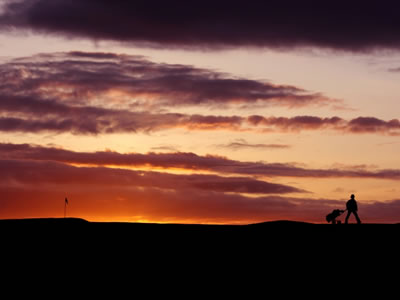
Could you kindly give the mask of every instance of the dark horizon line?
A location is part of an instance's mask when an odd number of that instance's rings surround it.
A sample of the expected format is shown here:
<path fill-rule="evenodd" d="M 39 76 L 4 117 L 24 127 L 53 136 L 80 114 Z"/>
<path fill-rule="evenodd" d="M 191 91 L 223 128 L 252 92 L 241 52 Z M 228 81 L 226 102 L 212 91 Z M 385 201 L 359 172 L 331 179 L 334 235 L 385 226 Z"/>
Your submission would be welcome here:
<path fill-rule="evenodd" d="M 56 223 L 63 224 L 61 223 L 90 224 L 117 224 L 124 225 L 122 224 L 131 225 L 171 225 L 194 226 L 205 226 L 203 227 L 211 226 L 224 227 L 222 226 L 233 227 L 252 227 L 256 226 L 277 225 L 301 225 L 299 226 L 308 225 L 332 225 L 324 222 L 318 223 L 314 222 L 310 222 L 291 220 L 285 220 L 285 219 L 260 222 L 244 224 L 217 224 L 219 223 L 214 224 L 210 223 L 205 224 L 201 223 L 168 223 L 146 222 L 106 221 L 98 222 L 100 221 L 89 221 L 83 218 L 71 217 L 64 218 L 62 217 L 49 217 L 47 218 L 27 218 L 5 219 L 0 219 L 0 225 L 7 223 L 20 223 L 27 222 L 31 223 L 36 222 L 37 224 L 52 223 L 52 224 Z M 400 223 L 373 223 L 363 222 L 362 225 L 400 225 Z M 355 223 L 345 224 L 335 224 L 338 225 L 359 225 Z"/>

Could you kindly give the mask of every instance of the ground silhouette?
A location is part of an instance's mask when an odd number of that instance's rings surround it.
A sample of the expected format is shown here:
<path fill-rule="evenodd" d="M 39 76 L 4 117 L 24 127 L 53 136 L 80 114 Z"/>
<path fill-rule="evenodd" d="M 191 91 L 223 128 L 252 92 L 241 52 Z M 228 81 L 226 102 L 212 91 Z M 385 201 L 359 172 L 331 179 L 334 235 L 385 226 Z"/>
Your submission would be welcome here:
<path fill-rule="evenodd" d="M 140 272 L 138 266 L 145 270 L 173 270 L 179 268 L 190 274 L 201 272 L 229 270 L 229 274 L 243 275 L 238 270 L 248 269 L 270 271 L 272 265 L 277 266 L 275 270 L 280 272 L 289 268 L 304 271 L 313 266 L 320 269 L 319 274 L 328 270 L 333 266 L 342 266 L 349 254 L 349 249 L 366 255 L 373 260 L 376 257 L 381 265 L 383 259 L 397 257 L 397 237 L 400 231 L 400 224 L 350 224 L 346 225 L 316 224 L 302 222 L 284 221 L 267 222 L 247 225 L 198 225 L 89 222 L 81 219 L 67 218 L 56 219 L 0 220 L 1 251 L 4 259 L 15 257 L 14 261 L 21 261 L 28 264 L 34 261 L 39 267 L 44 262 L 52 265 L 61 270 L 70 268 L 66 261 L 75 266 L 75 273 L 81 273 L 80 268 L 90 262 L 94 268 L 102 268 L 105 264 L 111 268 L 119 267 L 128 268 L 130 272 Z"/>
<path fill-rule="evenodd" d="M 374 235 L 382 237 L 388 235 L 397 236 L 400 229 L 400 224 L 349 224 L 333 225 L 325 223 L 319 224 L 282 220 L 245 225 L 220 225 L 176 224 L 136 223 L 112 222 L 91 222 L 77 218 L 50 218 L 42 219 L 0 220 L 0 230 L 3 236 L 12 236 L 16 235 L 29 237 L 33 232 L 36 237 L 45 237 L 50 236 L 54 239 L 75 238 L 111 239 L 124 241 L 132 239 L 163 240 L 168 239 L 177 241 L 181 243 L 185 241 L 203 241 L 204 243 L 219 242 L 220 238 L 234 241 L 241 238 L 245 238 L 263 241 L 269 238 L 297 241 L 298 240 L 308 240 L 313 243 L 324 240 L 332 243 L 336 239 L 374 238 Z"/>

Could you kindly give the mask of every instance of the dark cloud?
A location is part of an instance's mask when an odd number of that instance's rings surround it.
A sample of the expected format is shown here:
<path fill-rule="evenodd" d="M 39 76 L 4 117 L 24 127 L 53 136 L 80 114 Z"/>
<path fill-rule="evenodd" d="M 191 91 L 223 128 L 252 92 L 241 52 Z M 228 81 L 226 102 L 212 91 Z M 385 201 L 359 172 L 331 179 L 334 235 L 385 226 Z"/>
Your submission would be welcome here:
<path fill-rule="evenodd" d="M 244 177 L 223 177 L 215 175 L 204 175 L 200 174 L 182 175 L 155 172 L 105 168 L 106 167 L 81 167 L 79 168 L 55 162 L 45 161 L 9 160 L 0 160 L 0 174 L 3 184 L 7 183 L 11 184 L 15 183 L 35 185 L 38 184 L 62 184 L 89 185 L 135 187 L 150 187 L 171 190 L 184 190 L 197 189 L 223 193 L 227 192 L 236 193 L 263 194 L 274 194 L 301 193 L 305 191 L 292 187 L 284 185 L 271 183 Z"/>
<path fill-rule="evenodd" d="M 336 104 L 338 100 L 332 100 L 317 93 L 311 93 L 297 87 L 285 85 L 275 85 L 271 83 L 240 78 L 210 70 L 197 68 L 191 66 L 155 63 L 149 61 L 140 56 L 119 55 L 111 53 L 69 52 L 71 53 L 43 54 L 14 60 L 0 65 L 0 91 L 4 97 L 8 95 L 19 96 L 35 96 L 44 99 L 54 98 L 72 104 L 90 104 L 103 105 L 133 109 L 154 109 L 168 107 L 201 105 L 206 106 L 241 106 L 268 105 L 287 106 L 291 107 L 309 105 Z"/>
<path fill-rule="evenodd" d="M 362 178 L 394 180 L 400 180 L 400 170 L 396 169 L 377 170 L 371 171 L 368 166 L 364 166 L 344 167 L 328 169 L 312 169 L 301 167 L 291 164 L 256 162 L 245 162 L 233 160 L 224 157 L 208 155 L 206 156 L 200 156 L 193 153 L 185 153 L 181 152 L 171 153 L 149 153 L 145 154 L 135 153 L 130 153 L 124 154 L 110 151 L 98 152 L 77 152 L 55 148 L 38 146 L 34 146 L 27 144 L 0 144 L 0 154 L 3 159 L 20 160 L 51 161 L 69 164 L 87 165 L 94 166 L 105 166 L 110 165 L 124 167 L 154 167 L 166 169 L 182 169 L 192 171 L 205 171 L 226 174 L 253 176 L 278 177 L 332 178 Z"/>
<path fill-rule="evenodd" d="M 223 222 L 263 220 L 277 211 L 284 211 L 296 205 L 290 203 L 288 198 L 260 196 L 250 198 L 237 193 L 284 193 L 301 191 L 288 186 L 272 184 L 247 178 L 232 177 L 228 178 L 211 175 L 177 175 L 162 173 L 103 168 L 74 167 L 63 164 L 45 161 L 38 162 L 26 160 L 0 160 L 0 175 L 2 179 L 0 183 L 0 218 L 49 217 L 59 216 L 59 199 L 64 199 L 66 192 L 70 201 L 69 214 L 89 219 L 104 218 L 111 220 L 115 218 L 132 220 L 163 221 L 174 221 L 195 223 L 208 221 Z"/>
<path fill-rule="evenodd" d="M 190 223 L 213 222 L 233 223 L 238 222 L 249 223 L 280 219 L 287 219 L 325 223 L 324 216 L 334 209 L 345 207 L 345 200 L 312 199 L 277 196 L 278 195 L 261 196 L 256 194 L 280 194 L 305 192 L 289 186 L 276 184 L 244 177 L 224 177 L 213 175 L 177 175 L 165 173 L 129 170 L 101 167 L 77 167 L 49 160 L 65 161 L 76 155 L 76 162 L 89 161 L 93 163 L 105 157 L 107 153 L 79 153 L 50 148 L 34 147 L 27 145 L 1 144 L 0 176 L 2 179 L 0 183 L 0 218 L 51 217 L 60 215 L 60 205 L 67 193 L 70 200 L 70 213 L 75 216 L 95 220 L 99 218 L 165 222 L 186 222 Z M 364 222 L 399 222 L 400 200 L 384 201 L 369 201 L 365 203 L 359 199 L 359 212 Z M 183 154 L 183 161 L 192 155 L 192 161 L 201 160 L 217 160 L 219 157 L 201 157 L 191 154 Z M 104 159 L 107 163 L 119 161 L 115 159 L 122 156 L 108 151 L 110 159 Z M 139 163 L 147 163 L 153 154 Z M 135 156 L 126 155 L 122 157 L 126 160 Z M 19 157 L 20 159 L 8 159 L 8 157 Z M 252 197 L 243 195 L 243 193 L 252 194 Z M 316 173 L 316 169 L 308 171 Z M 398 170 L 396 178 L 400 177 Z"/>
<path fill-rule="evenodd" d="M 256 115 L 248 117 L 248 121 L 251 125 L 264 127 L 266 131 L 271 130 L 275 130 L 293 132 L 299 132 L 305 130 L 334 130 L 346 133 L 361 134 L 369 133 L 370 134 L 381 134 L 394 135 L 396 136 L 400 134 L 400 121 L 396 119 L 386 121 L 371 117 L 359 117 L 348 121 L 338 117 L 323 118 L 312 116 L 298 116 L 290 118 L 282 117 L 265 117 Z"/>
<path fill-rule="evenodd" d="M 59 0 L 26 0 L 12 1 L 8 0 L 4 12 L 0 17 L 0 23 L 4 30 L 17 29 L 26 29 L 41 33 L 60 35 L 67 37 L 82 37 L 98 40 L 114 40 L 152 47 L 173 47 L 202 49 L 245 46 L 278 48 L 309 47 L 318 47 L 349 51 L 367 51 L 378 48 L 399 49 L 400 21 L 398 17 L 399 5 L 395 0 L 376 1 L 372 0 L 336 1 L 248 1 L 230 1 L 230 0 L 191 2 L 180 0 L 164 1 L 133 1 L 83 0 L 79 1 Z"/>
<path fill-rule="evenodd" d="M 400 72 L 400 67 L 396 68 L 391 68 L 387 70 L 390 72 L 394 72 L 395 73 Z"/>
<path fill-rule="evenodd" d="M 317 94 L 310 94 L 299 88 L 234 78 L 221 73 L 189 66 L 160 64 L 150 62 L 141 57 L 104 53 L 71 52 L 69 53 L 46 54 L 14 60 L 0 65 L 0 131 L 15 132 L 43 132 L 83 134 L 100 134 L 146 132 L 176 128 L 183 128 L 187 130 L 210 130 L 299 132 L 303 130 L 332 130 L 356 134 L 365 133 L 399 135 L 400 128 L 398 120 L 385 121 L 370 117 L 361 117 L 348 121 L 338 117 L 322 118 L 311 116 L 299 116 L 291 118 L 277 117 L 266 117 L 255 115 L 247 117 L 234 115 L 222 116 L 174 113 L 167 111 L 177 106 L 193 106 L 204 105 L 209 107 L 238 105 L 242 106 L 275 105 L 298 106 L 303 105 L 337 103 Z"/>
<path fill-rule="evenodd" d="M 178 128 L 182 128 L 186 130 L 215 130 L 275 132 L 299 132 L 307 130 L 329 130 L 352 134 L 375 134 L 396 136 L 400 134 L 400 121 L 396 119 L 387 121 L 371 117 L 360 117 L 347 121 L 338 117 L 326 118 L 311 116 L 300 116 L 291 118 L 281 117 L 264 117 L 256 115 L 247 117 L 237 116 L 192 115 L 177 113 L 153 113 L 145 111 L 135 111 L 89 106 L 73 106 L 61 104 L 56 100 L 44 100 L 31 97 L 6 97 L 0 100 L 0 107 L 3 111 L 0 115 L 0 131 L 9 132 L 17 132 L 36 133 L 45 132 L 83 134 L 104 134 L 121 133 L 150 132 Z M 283 148 L 285 145 L 250 145 L 243 143 L 232 143 L 230 147 L 246 147 Z"/>
<path fill-rule="evenodd" d="M 68 213 L 76 217 L 81 217 L 91 220 L 111 220 L 200 223 L 204 222 L 219 223 L 251 223 L 283 219 L 325 223 L 325 216 L 334 209 L 345 207 L 345 200 L 314 199 L 274 196 L 247 197 L 239 194 L 214 192 L 200 189 L 195 192 L 188 190 L 179 190 L 173 191 L 150 187 L 124 187 L 120 185 L 116 188 L 107 185 L 85 184 L 77 185 L 67 181 L 57 184 L 50 184 L 44 183 L 39 185 L 27 184 L 4 185 L 0 183 L 0 218 L 53 217 L 62 215 L 62 205 L 66 191 L 70 202 Z M 382 222 L 391 223 L 399 222 L 400 208 L 400 200 L 363 202 L 359 199 L 359 214 L 364 222 Z M 25 169 L 27 176 L 29 171 Z"/>
<path fill-rule="evenodd" d="M 216 130 L 220 129 L 235 130 L 239 130 L 244 118 L 236 116 L 213 116 L 191 115 L 172 113 L 153 113 L 145 111 L 136 111 L 81 105 L 69 105 L 68 101 L 61 101 L 57 99 L 43 99 L 36 95 L 28 96 L 0 95 L 0 131 L 13 132 L 30 132 L 34 133 L 47 132 L 63 133 L 68 132 L 75 134 L 102 134 L 134 132 L 148 132 L 173 128 L 185 128 L 191 130 Z"/>
<path fill-rule="evenodd" d="M 400 128 L 400 121 L 396 119 L 388 121 L 384 121 L 373 117 L 360 117 L 350 121 L 347 126 L 347 130 L 354 133 L 386 133 L 394 135 L 398 135 Z"/>
<path fill-rule="evenodd" d="M 230 117 L 220 116 L 206 116 L 166 113 L 154 114 L 146 112 L 130 112 L 119 110 L 112 110 L 96 109 L 90 113 L 85 113 L 88 107 L 74 109 L 74 114 L 44 115 L 38 114 L 32 111 L 20 118 L 8 117 L 0 117 L 0 131 L 9 132 L 40 133 L 44 132 L 61 133 L 69 133 L 83 135 L 93 135 L 119 133 L 152 132 L 162 130 L 177 128 L 182 128 L 188 130 L 240 130 L 240 126 L 243 121 L 242 118 L 235 116 Z"/>
<path fill-rule="evenodd" d="M 87 185 L 79 187 L 66 183 L 60 186 L 41 185 L 37 187 L 29 186 L 0 186 L 0 192 L 2 196 L 0 200 L 0 218 L 53 217 L 61 215 L 59 207 L 65 197 L 65 190 L 68 190 L 70 204 L 68 208 L 68 213 L 76 217 L 81 217 L 91 220 L 116 220 L 158 222 L 175 222 L 198 223 L 208 222 L 215 223 L 252 223 L 285 218 L 286 219 L 323 222 L 327 211 L 331 211 L 324 203 L 318 204 L 307 203 L 305 199 L 273 196 L 255 197 L 247 197 L 242 195 L 229 193 L 218 193 L 210 191 L 199 190 L 195 193 L 186 190 L 170 191 L 150 187 L 142 188 L 120 188 L 116 189 L 97 185 L 91 186 Z"/>
<path fill-rule="evenodd" d="M 255 115 L 248 118 L 248 122 L 253 125 L 258 126 L 260 125 L 273 128 L 276 127 L 281 130 L 288 131 L 292 131 L 311 130 L 328 128 L 329 129 L 334 128 L 338 128 L 346 122 L 338 117 L 327 118 L 323 118 L 312 116 L 298 116 L 290 118 L 282 117 L 264 117 Z"/>
<path fill-rule="evenodd" d="M 371 221 L 369 222 L 374 222 L 378 223 L 379 222 L 388 223 L 392 222 L 399 223 L 400 221 L 399 215 L 400 209 L 400 200 L 396 199 L 397 200 L 388 201 L 382 202 L 384 201 L 375 201 L 368 204 L 364 204 L 360 207 L 365 215 L 369 217 Z"/>

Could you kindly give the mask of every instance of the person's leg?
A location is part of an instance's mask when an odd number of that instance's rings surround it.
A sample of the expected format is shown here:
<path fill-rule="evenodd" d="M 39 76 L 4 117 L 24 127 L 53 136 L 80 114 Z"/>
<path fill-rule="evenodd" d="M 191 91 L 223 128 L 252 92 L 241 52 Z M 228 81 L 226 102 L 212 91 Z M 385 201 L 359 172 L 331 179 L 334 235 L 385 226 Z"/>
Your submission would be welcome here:
<path fill-rule="evenodd" d="M 347 215 L 345 219 L 345 224 L 348 224 L 348 220 L 350 216 L 351 212 L 349 211 L 347 211 Z"/>
<path fill-rule="evenodd" d="M 353 212 L 354 215 L 356 219 L 358 224 L 361 224 L 361 221 L 359 217 L 357 212 Z"/>

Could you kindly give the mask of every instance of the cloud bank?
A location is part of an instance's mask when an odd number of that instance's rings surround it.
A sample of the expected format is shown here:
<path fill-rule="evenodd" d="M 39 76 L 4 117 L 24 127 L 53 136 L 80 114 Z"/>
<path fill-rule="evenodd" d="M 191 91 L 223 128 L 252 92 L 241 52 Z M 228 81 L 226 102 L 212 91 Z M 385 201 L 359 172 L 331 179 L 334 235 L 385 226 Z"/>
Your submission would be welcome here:
<path fill-rule="evenodd" d="M 46 99 L 56 98 L 76 105 L 84 103 L 98 104 L 128 108 L 145 108 L 154 110 L 162 108 L 197 106 L 209 107 L 276 106 L 299 107 L 309 105 L 321 105 L 336 104 L 337 100 L 330 99 L 318 93 L 312 93 L 298 87 L 286 85 L 277 85 L 267 82 L 241 78 L 211 70 L 198 68 L 188 65 L 181 65 L 154 63 L 140 56 L 124 55 L 109 53 L 71 52 L 65 53 L 44 54 L 18 59 L 2 64 L 0 73 L 1 83 L 0 88 L 3 93 L 34 96 Z"/>
<path fill-rule="evenodd" d="M 260 187 L 270 189 L 267 185 L 255 187 L 244 182 L 240 183 L 235 179 L 222 183 L 212 178 L 213 185 L 208 186 L 208 177 L 198 176 L 179 177 L 151 172 L 138 172 L 118 169 L 98 168 L 80 168 L 52 162 L 43 162 L 0 160 L 0 174 L 2 178 L 0 185 L 0 208 L 0 218 L 47 217 L 61 216 L 63 201 L 66 195 L 70 201 L 69 213 L 77 217 L 84 217 L 90 220 L 111 220 L 173 222 L 198 223 L 208 222 L 215 223 L 250 223 L 287 218 L 300 221 L 325 222 L 324 216 L 336 208 L 344 208 L 345 201 L 322 199 L 314 200 L 276 195 L 267 195 L 250 197 L 239 193 L 239 187 L 253 188 L 256 192 Z M 359 203 L 360 215 L 364 222 L 399 222 L 400 200 L 384 201 L 372 201 L 368 203 Z M 237 184 L 233 189 L 234 192 L 225 192 Z M 166 182 L 155 181 L 163 178 Z"/>
<path fill-rule="evenodd" d="M 32 31 L 47 34 L 62 35 L 69 38 L 80 37 L 98 40 L 110 40 L 126 42 L 149 47 L 167 47 L 191 49 L 216 49 L 228 47 L 260 47 L 279 48 L 316 47 L 347 51 L 370 51 L 378 48 L 399 49 L 400 21 L 398 17 L 399 3 L 393 0 L 376 1 L 370 0 L 340 1 L 276 1 L 272 2 L 252 1 L 232 1 L 224 0 L 216 1 L 206 0 L 196 3 L 179 0 L 173 0 L 168 2 L 134 1 L 83 0 L 74 2 L 67 0 L 8 0 L 0 20 L 0 26 L 5 30 L 15 29 Z"/>
<path fill-rule="evenodd" d="M 372 117 L 359 117 L 349 120 L 345 120 L 339 117 L 324 118 L 313 116 L 298 116 L 290 118 L 284 117 L 266 117 L 254 115 L 249 117 L 248 118 L 248 122 L 255 126 L 265 127 L 266 132 L 270 129 L 277 129 L 282 132 L 300 132 L 306 130 L 329 130 L 340 131 L 344 133 L 359 134 L 363 134 L 367 133 L 372 134 L 384 134 L 396 136 L 400 134 L 400 121 L 397 119 L 387 121 Z"/>
<path fill-rule="evenodd" d="M 191 153 L 152 153 L 144 154 L 134 153 L 100 152 L 88 153 L 24 144 L 0 144 L 0 175 L 2 179 L 0 183 L 0 218 L 45 217 L 61 216 L 63 199 L 67 195 L 70 200 L 70 212 L 75 216 L 87 218 L 91 220 L 113 220 L 200 223 L 251 223 L 285 218 L 299 221 L 324 222 L 325 215 L 335 209 L 345 207 L 345 200 L 314 199 L 285 196 L 294 193 L 305 195 L 305 191 L 289 185 L 273 183 L 253 178 L 261 175 L 271 177 L 299 177 L 322 178 L 349 177 L 400 180 L 400 170 L 387 170 L 369 171 L 365 168 L 359 167 L 354 170 L 342 169 L 330 169 L 322 170 L 301 168 L 290 164 L 273 164 L 235 161 L 216 156 L 201 156 Z M 372 201 L 359 203 L 361 218 L 366 222 L 399 222 L 400 200 Z M 161 172 L 127 169 L 123 167 L 163 168 L 165 172 Z M 187 170 L 189 174 L 177 174 L 166 173 L 170 168 Z M 201 174 L 202 171 L 215 172 L 217 175 Z"/>
<path fill-rule="evenodd" d="M 300 132 L 304 130 L 330 130 L 354 134 L 375 134 L 396 135 L 400 134 L 400 123 L 397 119 L 386 121 L 371 117 L 360 117 L 350 120 L 345 120 L 339 117 L 323 118 L 314 116 L 278 117 L 231 115 L 209 115 L 174 113 L 169 110 L 183 107 L 226 108 L 284 106 L 293 108 L 308 105 L 335 105 L 338 101 L 316 93 L 310 93 L 300 88 L 286 85 L 275 85 L 265 82 L 236 78 L 230 75 L 190 66 L 153 63 L 141 57 L 108 53 L 70 52 L 37 55 L 13 60 L 0 65 L 0 131 L 7 132 L 43 133 L 101 134 L 147 132 L 178 128 L 189 130 L 218 130 L 270 132 Z"/>
<path fill-rule="evenodd" d="M 37 146 L 26 144 L 10 144 L 0 143 L 0 154 L 3 159 L 16 160 L 51 161 L 66 164 L 73 164 L 91 166 L 146 167 L 167 169 L 180 169 L 193 172 L 199 172 L 204 171 L 222 174 L 249 176 L 278 177 L 319 178 L 354 178 L 375 179 L 400 180 L 400 170 L 396 169 L 370 170 L 363 166 L 352 168 L 314 169 L 299 167 L 294 164 L 271 163 L 261 162 L 249 162 L 233 160 L 224 157 L 208 155 L 203 157 L 193 153 L 176 152 L 170 153 L 157 153 L 151 152 L 146 154 L 136 153 L 121 153 L 108 151 L 100 152 L 78 152 L 56 148 Z"/>
<path fill-rule="evenodd" d="M 0 160 L 0 174 L 4 184 L 12 185 L 16 183 L 33 185 L 40 184 L 62 184 L 66 183 L 78 185 L 95 185 L 112 187 L 114 186 L 131 187 L 150 187 L 171 190 L 184 190 L 197 189 L 215 192 L 227 193 L 270 194 L 303 193 L 305 191 L 289 186 L 261 181 L 245 177 L 224 177 L 213 175 L 192 174 L 190 175 L 179 175 L 147 171 L 138 171 L 98 167 L 76 167 L 54 162 L 42 161 L 38 161 Z"/>

